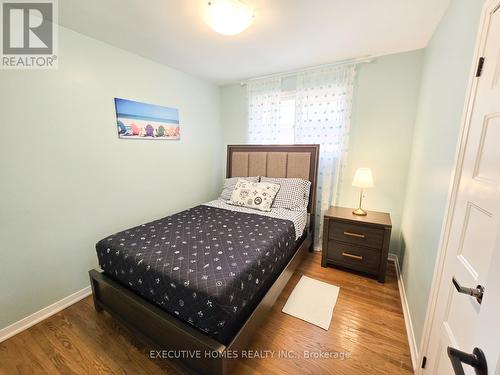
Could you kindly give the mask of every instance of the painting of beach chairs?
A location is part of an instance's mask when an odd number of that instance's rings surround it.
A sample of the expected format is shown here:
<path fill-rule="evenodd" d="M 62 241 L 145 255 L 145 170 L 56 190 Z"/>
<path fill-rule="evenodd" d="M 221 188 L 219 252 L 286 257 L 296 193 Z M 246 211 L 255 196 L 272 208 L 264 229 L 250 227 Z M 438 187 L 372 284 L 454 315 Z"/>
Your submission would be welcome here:
<path fill-rule="evenodd" d="M 118 136 L 123 139 L 139 139 L 162 140 L 180 140 L 179 116 L 177 109 L 156 105 L 148 104 L 130 100 L 115 98 L 115 102 Z"/>

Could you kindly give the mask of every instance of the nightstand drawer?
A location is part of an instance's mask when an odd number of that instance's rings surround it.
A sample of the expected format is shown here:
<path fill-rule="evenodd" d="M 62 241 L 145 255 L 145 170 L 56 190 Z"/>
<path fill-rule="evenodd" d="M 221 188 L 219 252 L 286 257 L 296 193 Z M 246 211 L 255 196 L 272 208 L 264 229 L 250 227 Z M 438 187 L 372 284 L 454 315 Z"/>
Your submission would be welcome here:
<path fill-rule="evenodd" d="M 355 225 L 348 223 L 347 223 L 334 220 L 330 221 L 329 238 L 338 241 L 345 242 L 351 244 L 367 246 L 378 249 L 382 249 L 384 238 L 384 230 L 361 225 L 357 224 Z"/>
<path fill-rule="evenodd" d="M 379 271 L 380 259 L 380 252 L 376 250 L 358 246 L 346 244 L 330 240 L 328 243 L 327 256 L 327 260 L 331 261 L 332 263 L 351 268 L 359 271 L 371 273 L 376 273 Z"/>

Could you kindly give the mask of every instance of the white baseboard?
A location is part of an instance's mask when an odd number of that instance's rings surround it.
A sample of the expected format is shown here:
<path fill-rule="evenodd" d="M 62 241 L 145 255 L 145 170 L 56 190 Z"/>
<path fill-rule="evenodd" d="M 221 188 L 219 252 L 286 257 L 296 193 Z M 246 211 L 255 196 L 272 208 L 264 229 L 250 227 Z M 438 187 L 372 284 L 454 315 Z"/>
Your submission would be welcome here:
<path fill-rule="evenodd" d="M 8 326 L 0 330 L 0 343 L 15 335 L 27 329 L 45 319 L 51 316 L 73 304 L 88 296 L 92 293 L 90 285 L 40 310 Z"/>
<path fill-rule="evenodd" d="M 405 290 L 398 259 L 396 254 L 389 254 L 389 259 L 395 263 L 396 272 L 398 281 L 398 285 L 403 312 L 406 328 L 410 350 L 412 364 L 414 372 L 417 368 L 418 354 L 418 347 L 416 341 L 408 303 Z"/>

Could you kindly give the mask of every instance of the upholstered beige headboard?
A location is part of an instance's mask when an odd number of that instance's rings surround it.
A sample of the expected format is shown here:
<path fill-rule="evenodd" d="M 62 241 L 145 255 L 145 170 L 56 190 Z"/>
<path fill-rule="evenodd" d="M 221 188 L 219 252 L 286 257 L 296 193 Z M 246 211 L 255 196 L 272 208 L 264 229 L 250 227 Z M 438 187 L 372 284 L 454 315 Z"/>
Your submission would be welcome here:
<path fill-rule="evenodd" d="M 319 152 L 319 145 L 229 145 L 227 152 L 227 162 L 226 173 L 227 177 L 237 177 L 260 176 L 286 178 L 301 178 L 311 181 L 311 190 L 308 211 L 314 217 L 315 209 Z"/>

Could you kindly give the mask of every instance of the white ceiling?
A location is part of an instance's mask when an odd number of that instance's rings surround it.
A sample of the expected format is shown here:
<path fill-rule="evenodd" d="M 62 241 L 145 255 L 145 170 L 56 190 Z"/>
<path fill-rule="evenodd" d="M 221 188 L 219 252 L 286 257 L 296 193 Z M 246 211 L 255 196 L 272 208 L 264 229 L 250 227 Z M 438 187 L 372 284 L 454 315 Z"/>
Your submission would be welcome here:
<path fill-rule="evenodd" d="M 208 0 L 60 0 L 59 5 L 59 21 L 61 25 L 129 51 L 180 70 L 219 84 L 225 84 L 252 77 L 363 56 L 388 54 L 417 49 L 425 47 L 451 0 L 246 0 L 255 10 L 255 20 L 247 30 L 236 36 L 224 36 L 217 34 L 204 23 L 202 15 Z"/>

